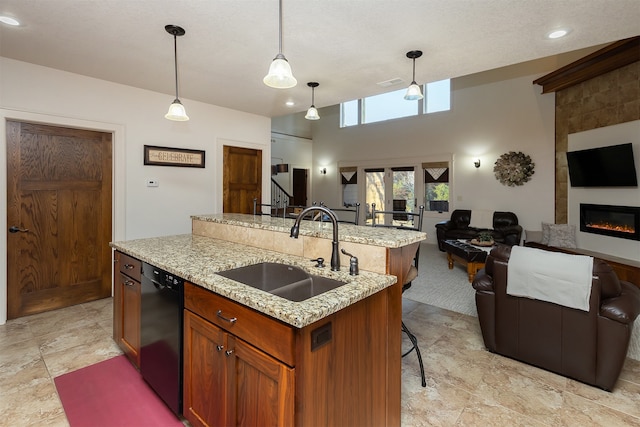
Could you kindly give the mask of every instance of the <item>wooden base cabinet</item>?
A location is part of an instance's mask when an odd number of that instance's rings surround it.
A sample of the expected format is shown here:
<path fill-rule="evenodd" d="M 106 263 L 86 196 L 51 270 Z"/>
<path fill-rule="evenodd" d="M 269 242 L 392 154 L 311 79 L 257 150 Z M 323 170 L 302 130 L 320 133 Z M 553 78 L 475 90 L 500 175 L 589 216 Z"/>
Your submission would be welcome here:
<path fill-rule="evenodd" d="M 183 415 L 194 426 L 337 426 L 341 425 L 396 426 L 400 424 L 400 394 L 388 395 L 400 381 L 400 349 L 388 345 L 400 340 L 400 317 L 396 325 L 393 319 L 401 313 L 400 288 L 390 287 L 303 328 L 296 328 L 195 285 L 185 282 L 184 362 Z"/>
<path fill-rule="evenodd" d="M 195 314 L 185 309 L 185 339 L 184 404 L 183 415 L 194 426 L 293 426 L 293 408 L 294 370 Z"/>
<path fill-rule="evenodd" d="M 114 255 L 114 326 L 113 335 L 116 342 L 135 366 L 139 368 L 140 338 L 141 270 L 141 262 L 138 260 L 120 252 L 116 251 Z"/>

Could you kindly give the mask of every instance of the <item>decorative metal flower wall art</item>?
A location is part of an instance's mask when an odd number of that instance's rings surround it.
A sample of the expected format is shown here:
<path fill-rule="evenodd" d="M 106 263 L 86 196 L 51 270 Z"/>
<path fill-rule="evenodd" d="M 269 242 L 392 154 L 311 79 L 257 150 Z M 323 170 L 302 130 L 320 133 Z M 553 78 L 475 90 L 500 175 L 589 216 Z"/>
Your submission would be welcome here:
<path fill-rule="evenodd" d="M 521 152 L 517 152 L 511 151 L 500 156 L 496 162 L 493 169 L 497 180 L 504 185 L 511 186 L 520 186 L 529 181 L 534 173 L 534 169 L 535 165 L 529 156 Z"/>

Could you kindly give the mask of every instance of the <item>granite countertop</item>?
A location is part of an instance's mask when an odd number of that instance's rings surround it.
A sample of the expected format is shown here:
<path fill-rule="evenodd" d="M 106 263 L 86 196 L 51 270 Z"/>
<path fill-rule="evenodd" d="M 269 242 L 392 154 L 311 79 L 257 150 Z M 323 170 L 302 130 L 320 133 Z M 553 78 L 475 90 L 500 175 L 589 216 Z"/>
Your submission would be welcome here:
<path fill-rule="evenodd" d="M 339 241 L 358 243 L 389 248 L 397 248 L 427 239 L 426 233 L 417 231 L 383 227 L 359 226 L 347 223 L 339 223 Z M 212 214 L 208 215 L 193 215 L 191 220 L 197 220 L 281 232 L 289 234 L 295 220 L 290 218 L 274 217 L 263 215 L 239 214 Z M 299 235 L 304 236 L 320 237 L 332 240 L 333 229 L 330 221 L 321 222 L 304 220 L 300 223 Z"/>
<path fill-rule="evenodd" d="M 113 242 L 109 245 L 122 252 L 160 268 L 186 280 L 293 326 L 300 328 L 319 320 L 396 283 L 396 277 L 365 271 L 356 276 L 350 276 L 347 267 L 338 272 L 331 271 L 329 267 L 317 268 L 307 259 L 207 237 L 186 234 L 181 235 Z M 221 276 L 215 273 L 261 262 L 278 262 L 297 266 L 312 274 L 333 278 L 347 283 L 340 287 L 301 302 L 293 302 Z"/>

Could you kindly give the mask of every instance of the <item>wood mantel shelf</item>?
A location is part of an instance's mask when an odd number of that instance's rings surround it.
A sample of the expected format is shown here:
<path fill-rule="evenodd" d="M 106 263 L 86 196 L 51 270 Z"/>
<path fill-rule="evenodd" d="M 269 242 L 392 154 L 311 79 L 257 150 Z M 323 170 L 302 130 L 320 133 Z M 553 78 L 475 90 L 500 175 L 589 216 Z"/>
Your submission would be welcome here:
<path fill-rule="evenodd" d="M 542 93 L 548 93 L 564 89 L 640 60 L 640 36 L 637 36 L 616 42 L 559 69 L 551 73 L 534 80 L 532 84 L 537 84 L 543 87 Z"/>

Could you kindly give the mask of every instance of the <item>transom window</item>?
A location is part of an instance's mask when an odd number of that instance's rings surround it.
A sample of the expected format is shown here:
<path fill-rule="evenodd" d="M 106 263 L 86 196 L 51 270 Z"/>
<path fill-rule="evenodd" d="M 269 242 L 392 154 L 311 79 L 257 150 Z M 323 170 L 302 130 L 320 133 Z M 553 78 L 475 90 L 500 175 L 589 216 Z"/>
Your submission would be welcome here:
<path fill-rule="evenodd" d="M 420 101 L 408 101 L 404 99 L 406 88 L 390 92 L 341 103 L 341 127 L 346 127 L 383 121 L 393 119 L 450 110 L 450 79 L 425 84 L 422 89 L 426 96 Z"/>

